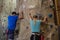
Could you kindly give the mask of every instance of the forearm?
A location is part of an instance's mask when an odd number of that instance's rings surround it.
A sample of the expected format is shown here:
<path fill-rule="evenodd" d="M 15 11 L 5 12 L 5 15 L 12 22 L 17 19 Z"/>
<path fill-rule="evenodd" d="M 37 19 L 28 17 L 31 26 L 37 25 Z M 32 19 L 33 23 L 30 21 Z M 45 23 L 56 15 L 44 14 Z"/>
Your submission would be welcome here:
<path fill-rule="evenodd" d="M 32 14 L 29 14 L 29 18 L 32 19 L 34 18 L 30 15 Z"/>
<path fill-rule="evenodd" d="M 48 21 L 47 20 L 47 17 L 44 17 L 43 23 L 44 22 Z"/>
<path fill-rule="evenodd" d="M 23 19 L 24 15 L 23 17 L 23 13 L 19 13 L 19 19 Z"/>
<path fill-rule="evenodd" d="M 30 19 L 33 19 L 32 16 L 29 16 Z"/>

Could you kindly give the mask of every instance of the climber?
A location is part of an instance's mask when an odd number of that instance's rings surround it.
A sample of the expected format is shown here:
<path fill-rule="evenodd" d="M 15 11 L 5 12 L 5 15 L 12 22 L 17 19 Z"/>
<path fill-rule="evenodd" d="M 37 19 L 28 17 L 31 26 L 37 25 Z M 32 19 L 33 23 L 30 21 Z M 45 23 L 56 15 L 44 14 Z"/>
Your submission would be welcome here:
<path fill-rule="evenodd" d="M 32 18 L 31 14 L 31 12 L 29 15 L 30 19 L 30 23 L 32 34 L 30 38 L 30 40 L 40 40 L 40 30 L 41 22 L 45 22 L 47 17 L 44 18 L 44 20 L 40 20 L 36 18 L 38 18 L 37 15 L 34 15 Z"/>
<path fill-rule="evenodd" d="M 9 15 L 8 18 L 8 25 L 6 33 L 7 31 L 7 40 L 14 40 L 14 32 L 16 27 L 16 23 L 19 18 L 20 20 L 23 19 L 23 13 L 20 13 L 18 17 L 16 14 L 16 12 L 12 12 L 12 15 Z"/>

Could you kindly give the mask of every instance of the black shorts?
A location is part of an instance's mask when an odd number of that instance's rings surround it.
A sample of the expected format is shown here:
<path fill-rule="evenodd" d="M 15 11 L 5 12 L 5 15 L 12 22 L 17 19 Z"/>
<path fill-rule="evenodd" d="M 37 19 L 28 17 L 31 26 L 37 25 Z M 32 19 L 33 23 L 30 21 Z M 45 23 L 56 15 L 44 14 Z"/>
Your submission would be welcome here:
<path fill-rule="evenodd" d="M 35 33 L 31 35 L 30 40 L 40 40 L 40 34 L 39 33 L 35 34 Z M 39 34 L 39 35 L 38 36 L 38 34 Z"/>
<path fill-rule="evenodd" d="M 7 37 L 8 40 L 10 40 L 8 39 L 14 40 L 14 31 L 12 30 L 8 30 Z"/>

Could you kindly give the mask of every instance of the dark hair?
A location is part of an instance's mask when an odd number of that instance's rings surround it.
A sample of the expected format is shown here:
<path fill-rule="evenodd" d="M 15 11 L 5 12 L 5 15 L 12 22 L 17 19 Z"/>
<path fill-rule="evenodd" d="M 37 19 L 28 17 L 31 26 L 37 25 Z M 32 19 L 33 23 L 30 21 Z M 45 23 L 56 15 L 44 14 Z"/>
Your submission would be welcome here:
<path fill-rule="evenodd" d="M 37 15 L 34 15 L 33 18 L 38 18 Z"/>
<path fill-rule="evenodd" d="M 12 16 L 14 13 L 16 16 L 16 12 L 12 12 Z"/>

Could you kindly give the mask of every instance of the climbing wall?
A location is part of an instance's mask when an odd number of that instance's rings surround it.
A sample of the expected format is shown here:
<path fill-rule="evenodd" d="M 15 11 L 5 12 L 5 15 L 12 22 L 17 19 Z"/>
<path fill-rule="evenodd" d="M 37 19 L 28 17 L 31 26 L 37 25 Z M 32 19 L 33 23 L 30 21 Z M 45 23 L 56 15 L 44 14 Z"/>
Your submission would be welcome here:
<path fill-rule="evenodd" d="M 13 11 L 15 11 L 16 5 L 16 0 L 15 1 L 13 0 L 8 0 L 10 1 L 6 0 L 8 1 L 4 0 L 2 4 L 2 8 L 3 6 L 1 13 L 1 18 L 3 27 L 5 27 L 6 29 L 7 25 L 7 16 L 12 14 L 10 13 Z"/>
<path fill-rule="evenodd" d="M 16 5 L 16 0 L 0 0 L 0 33 L 1 31 L 0 36 L 0 40 L 5 40 L 6 38 L 5 39 L 6 36 L 4 34 L 7 27 L 7 19 L 8 15 L 10 15 L 12 11 L 15 11 Z"/>
<path fill-rule="evenodd" d="M 57 29 L 57 26 L 56 27 L 54 22 L 54 13 L 53 13 L 53 10 L 52 10 L 54 7 L 50 7 L 53 6 L 53 3 L 52 0 L 43 0 L 42 2 L 41 0 L 23 0 L 20 6 L 20 9 L 19 10 L 21 11 L 22 9 L 24 14 L 24 19 L 20 21 L 20 34 L 19 34 L 19 38 L 17 40 L 30 40 L 29 38 L 30 38 L 30 35 L 31 35 L 31 29 L 30 29 L 30 25 L 29 25 L 30 23 L 29 23 L 29 16 L 28 17 L 29 13 L 31 13 L 33 17 L 33 15 L 35 15 L 35 14 L 42 14 L 42 16 L 44 17 L 44 16 L 47 16 L 48 17 L 48 21 L 47 24 L 42 24 L 43 26 L 41 26 L 41 30 L 44 32 L 45 40 L 53 40 L 52 36 L 54 32 L 55 35 L 54 38 L 56 37 L 57 34 L 57 37 L 58 37 L 58 34 L 56 30 Z M 52 29 L 50 28 L 51 27 L 51 24 L 53 28 Z M 56 38 L 56 40 L 58 40 L 58 38 Z M 56 32 L 56 35 L 55 32 Z M 56 29 L 55 29 L 56 28 Z M 47 35 L 48 34 L 48 35 Z M 54 39 L 55 40 L 55 39 Z"/>
<path fill-rule="evenodd" d="M 47 16 L 48 17 L 48 20 L 46 24 L 42 24 L 41 29 L 44 32 L 45 40 L 58 40 L 58 38 L 55 39 L 55 37 L 58 37 L 57 31 L 56 30 L 57 29 L 57 26 L 56 27 L 54 22 L 54 14 L 52 9 L 54 9 L 54 7 L 53 8 L 50 7 L 53 6 L 53 4 L 51 0 L 17 0 L 17 1 L 16 0 L 4 0 L 4 1 L 2 1 L 3 4 L 2 5 L 3 8 L 2 8 L 2 11 L 1 14 L 2 16 L 1 16 L 1 22 L 2 22 L 2 25 L 4 27 L 4 30 L 6 29 L 7 26 L 7 16 L 10 15 L 12 11 L 20 12 L 20 11 L 23 11 L 24 14 L 24 19 L 23 20 L 18 20 L 17 25 L 18 28 L 19 28 L 19 35 L 18 35 L 18 39 L 17 40 L 30 40 L 29 38 L 30 38 L 31 35 L 30 23 L 29 23 L 29 13 L 31 13 L 32 14 L 32 16 L 36 14 L 42 14 L 42 16 L 44 17 L 44 16 Z M 50 28 L 52 24 L 53 25 L 53 28 L 52 29 Z M 54 36 L 52 36 L 52 33 Z M 16 2 L 18 3 L 16 4 Z M 52 5 L 50 6 L 50 5 Z M 51 15 L 51 14 L 53 14 Z M 53 16 L 51 17 L 51 16 Z M 47 34 L 49 34 L 47 35 Z M 17 7 L 17 8 L 16 8 Z M 56 28 L 56 29 L 55 29 Z"/>
<path fill-rule="evenodd" d="M 3 29 L 1 19 L 1 15 L 2 9 L 3 5 L 2 7 L 3 3 L 3 0 L 0 0 L 0 40 L 4 40 L 4 37 L 2 33 L 3 33 Z"/>
<path fill-rule="evenodd" d="M 28 0 L 28 1 L 27 0 L 23 0 L 23 2 L 22 5 L 20 5 L 20 10 L 23 10 L 23 13 L 24 13 L 24 19 L 20 21 L 20 34 L 19 34 L 19 38 L 17 40 L 31 40 L 29 39 L 30 38 L 30 34 L 31 34 L 30 23 L 29 23 L 29 13 L 31 13 L 32 15 L 36 14 L 37 11 L 36 10 L 37 10 L 39 1 L 38 0 Z M 21 7 L 22 6 L 22 7 Z M 37 7 L 36 7 L 37 6 Z M 35 12 L 36 11 L 36 12 Z"/>

